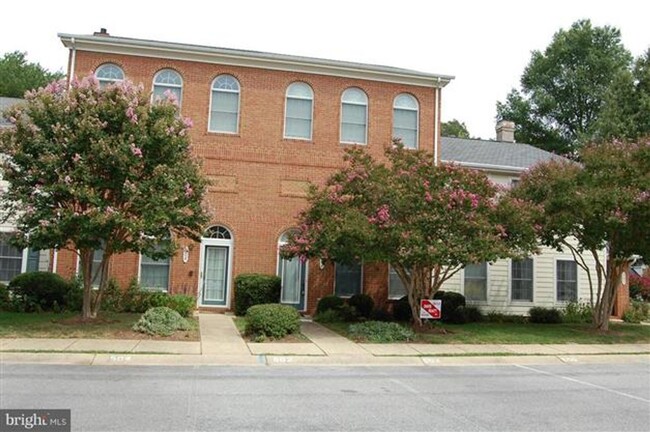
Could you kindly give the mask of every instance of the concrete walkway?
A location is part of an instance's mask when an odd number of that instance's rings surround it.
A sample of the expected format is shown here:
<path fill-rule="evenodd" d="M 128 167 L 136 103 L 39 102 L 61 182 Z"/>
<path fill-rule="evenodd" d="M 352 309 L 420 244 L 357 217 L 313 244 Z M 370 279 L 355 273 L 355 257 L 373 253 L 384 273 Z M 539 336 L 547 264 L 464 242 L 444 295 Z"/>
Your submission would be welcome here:
<path fill-rule="evenodd" d="M 638 362 L 650 365 L 650 344 L 530 344 L 522 345 L 486 344 L 477 345 L 459 344 L 361 344 L 355 343 L 316 323 L 306 320 L 301 323 L 302 334 L 310 340 L 296 343 L 247 343 L 240 335 L 231 316 L 219 314 L 199 314 L 201 342 L 147 340 L 75 339 L 0 339 L 0 362 L 25 362 L 100 365 L 277 365 L 297 364 L 330 365 L 407 365 L 418 366 L 484 364 L 519 364 Z"/>

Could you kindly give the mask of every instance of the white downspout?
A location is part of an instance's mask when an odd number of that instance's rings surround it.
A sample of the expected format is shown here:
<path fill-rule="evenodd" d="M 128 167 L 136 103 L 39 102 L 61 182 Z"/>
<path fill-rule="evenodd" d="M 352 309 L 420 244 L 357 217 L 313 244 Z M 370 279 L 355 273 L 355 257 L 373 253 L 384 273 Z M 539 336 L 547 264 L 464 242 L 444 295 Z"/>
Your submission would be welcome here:
<path fill-rule="evenodd" d="M 440 100 L 441 88 L 436 86 L 435 93 L 435 99 L 434 122 L 434 166 L 438 166 L 438 160 L 439 138 L 439 133 L 440 105 L 441 107 Z"/>
<path fill-rule="evenodd" d="M 70 75 L 68 81 L 68 88 L 71 88 L 72 83 L 74 78 L 74 74 L 76 61 L 76 54 L 75 39 L 73 36 L 71 39 L 71 49 L 70 70 Z"/>

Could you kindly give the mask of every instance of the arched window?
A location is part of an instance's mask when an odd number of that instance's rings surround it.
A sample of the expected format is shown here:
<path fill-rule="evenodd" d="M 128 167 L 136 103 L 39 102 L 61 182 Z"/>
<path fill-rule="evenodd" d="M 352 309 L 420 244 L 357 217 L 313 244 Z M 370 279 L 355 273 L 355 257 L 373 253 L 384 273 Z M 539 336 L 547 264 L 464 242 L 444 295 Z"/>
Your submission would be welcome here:
<path fill-rule="evenodd" d="M 348 88 L 343 93 L 341 101 L 341 142 L 347 143 L 367 144 L 368 103 L 368 98 L 364 91 L 357 88 Z"/>
<path fill-rule="evenodd" d="M 98 67 L 95 72 L 95 76 L 99 82 L 100 87 L 104 87 L 111 84 L 124 80 L 124 73 L 122 69 L 118 66 L 109 62 Z"/>
<path fill-rule="evenodd" d="M 212 226 L 208 228 L 205 232 L 203 236 L 205 238 L 219 239 L 230 240 L 232 239 L 232 235 L 228 229 L 222 226 Z"/>
<path fill-rule="evenodd" d="M 286 97 L 285 116 L 284 137 L 287 138 L 311 140 L 312 136 L 313 110 L 313 103 L 314 95 L 310 86 L 304 83 L 297 82 L 292 84 L 287 88 Z"/>
<path fill-rule="evenodd" d="M 211 108 L 209 122 L 209 131 L 227 133 L 237 133 L 239 125 L 240 86 L 236 78 L 229 75 L 220 75 L 213 81 L 211 91 Z"/>
<path fill-rule="evenodd" d="M 183 83 L 180 74 L 171 69 L 163 69 L 156 74 L 154 78 L 153 93 L 153 101 L 167 99 L 166 92 L 170 92 L 174 95 L 178 105 L 181 106 L 182 92 L 182 87 Z"/>
<path fill-rule="evenodd" d="M 414 149 L 418 149 L 418 134 L 419 112 L 419 108 L 417 100 L 411 95 L 407 94 L 400 94 L 395 98 L 393 108 L 393 138 L 400 138 L 405 148 Z"/>

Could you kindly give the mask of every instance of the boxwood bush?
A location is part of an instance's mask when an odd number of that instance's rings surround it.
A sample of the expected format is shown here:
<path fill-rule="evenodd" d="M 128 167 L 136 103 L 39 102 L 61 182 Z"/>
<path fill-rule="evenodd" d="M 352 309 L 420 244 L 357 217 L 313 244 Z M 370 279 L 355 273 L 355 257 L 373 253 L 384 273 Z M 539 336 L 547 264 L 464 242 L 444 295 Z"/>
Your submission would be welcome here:
<path fill-rule="evenodd" d="M 329 310 L 338 310 L 345 304 L 345 300 L 343 298 L 333 295 L 328 295 L 323 297 L 318 301 L 316 313 L 319 314 L 323 313 Z"/>
<path fill-rule="evenodd" d="M 168 336 L 179 330 L 190 330 L 190 323 L 177 312 L 167 307 L 155 307 L 146 311 L 139 320 L 133 325 L 133 330 L 151 335 Z"/>
<path fill-rule="evenodd" d="M 9 290 L 5 284 L 0 283 L 0 311 L 8 311 L 12 309 L 11 299 L 9 294 Z"/>
<path fill-rule="evenodd" d="M 178 312 L 182 317 L 189 317 L 195 308 L 196 300 L 194 296 L 182 294 L 170 294 L 160 291 L 151 291 L 142 289 L 135 279 L 133 279 L 126 290 L 122 290 L 114 279 L 110 279 L 108 284 L 104 292 L 102 299 L 102 310 L 112 312 L 127 312 L 142 313 L 154 307 L 167 307 Z"/>
<path fill-rule="evenodd" d="M 251 306 L 262 304 L 278 303 L 280 300 L 281 280 L 278 276 L 261 274 L 241 274 L 235 278 L 235 314 L 239 316 L 245 315 Z"/>
<path fill-rule="evenodd" d="M 358 316 L 363 318 L 368 319 L 373 310 L 374 306 L 374 300 L 370 296 L 366 294 L 361 293 L 351 296 L 347 301 L 348 305 L 349 305 L 355 309 Z"/>
<path fill-rule="evenodd" d="M 70 286 L 67 281 L 57 274 L 48 272 L 30 272 L 18 275 L 9 283 L 8 288 L 11 294 L 13 306 L 16 310 L 26 312 L 60 310 L 66 308 L 66 304 L 67 296 Z"/>
<path fill-rule="evenodd" d="M 464 296 L 460 293 L 448 291 L 437 291 L 434 295 L 434 299 L 442 300 L 442 314 L 441 318 L 443 322 L 454 323 L 465 323 L 465 318 L 464 313 L 460 312 L 455 312 L 457 308 L 466 306 L 466 301 Z"/>
<path fill-rule="evenodd" d="M 392 313 L 394 321 L 403 322 L 410 322 L 412 319 L 412 313 L 408 298 L 406 295 L 393 303 L 392 308 Z"/>
<path fill-rule="evenodd" d="M 560 310 L 552 308 L 538 307 L 532 307 L 529 311 L 529 320 L 531 323 L 550 324 L 557 324 L 562 322 L 562 316 Z"/>
<path fill-rule="evenodd" d="M 349 326 L 349 335 L 355 339 L 370 342 L 383 343 L 405 341 L 413 340 L 414 336 L 413 330 L 395 322 L 369 321 L 361 323 L 353 324 Z"/>
<path fill-rule="evenodd" d="M 264 337 L 279 339 L 289 334 L 298 332 L 300 328 L 300 316 L 296 309 L 288 305 L 274 304 L 262 304 L 249 307 L 246 316 L 247 321 L 246 330 L 246 334 L 255 338 Z"/>

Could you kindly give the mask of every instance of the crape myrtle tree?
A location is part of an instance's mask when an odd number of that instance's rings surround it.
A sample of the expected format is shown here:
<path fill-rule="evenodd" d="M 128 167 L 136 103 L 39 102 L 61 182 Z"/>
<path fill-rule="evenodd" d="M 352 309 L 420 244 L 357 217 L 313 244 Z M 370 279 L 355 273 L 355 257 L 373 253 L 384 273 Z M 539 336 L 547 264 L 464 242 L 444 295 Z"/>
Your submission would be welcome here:
<path fill-rule="evenodd" d="M 101 87 L 93 76 L 68 84 L 63 81 L 54 82 L 38 90 L 27 92 L 25 104 L 11 109 L 4 114 L 14 126 L 1 132 L 0 138 L 3 178 L 8 184 L 0 205 L 5 219 L 11 220 L 18 228 L 13 242 L 20 247 L 69 249 L 78 254 L 84 292 L 82 313 L 84 319 L 96 318 L 108 279 L 108 270 L 113 255 L 129 251 L 147 254 L 156 260 L 173 254 L 179 237 L 197 239 L 208 218 L 201 204 L 207 182 L 201 175 L 198 163 L 191 157 L 188 130 L 192 125 L 191 120 L 182 118 L 172 95 L 152 104 L 149 93 L 127 81 Z M 104 249 L 101 265 L 92 275 L 93 255 L 96 249 Z M 92 285 L 98 279 L 99 290 L 94 295 Z"/>
<path fill-rule="evenodd" d="M 650 140 L 646 138 L 633 143 L 611 142 L 585 146 L 579 153 L 581 164 L 564 161 L 553 161 L 541 164 L 524 175 L 518 185 L 511 193 L 514 198 L 524 199 L 542 207 L 543 211 L 538 213 L 541 242 L 560 251 L 568 250 L 572 253 L 576 262 L 586 273 L 590 288 L 590 300 L 594 310 L 594 327 L 607 331 L 617 287 L 632 255 L 650 256 Z M 595 262 L 595 270 L 589 267 L 586 257 L 591 257 Z"/>
<path fill-rule="evenodd" d="M 499 189 L 482 173 L 452 165 L 435 166 L 430 152 L 406 150 L 397 142 L 386 150 L 386 161 L 378 161 L 361 148 L 348 149 L 345 154 L 346 166 L 331 177 L 322 188 L 312 187 L 309 200 L 310 206 L 299 215 L 299 228 L 283 249 L 285 256 L 299 256 L 302 260 L 314 257 L 348 264 L 355 262 L 387 262 L 394 268 L 406 288 L 415 324 L 422 325 L 419 315 L 419 299 L 432 298 L 442 284 L 467 264 L 523 256 L 536 250 L 536 238 L 533 224 L 534 214 L 532 207 L 517 199 L 501 199 Z"/>

